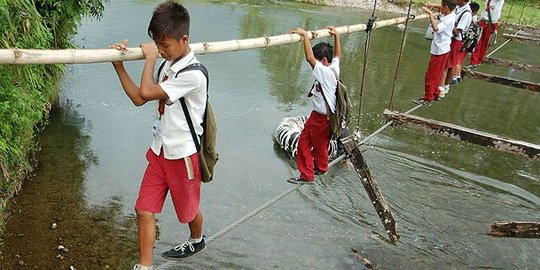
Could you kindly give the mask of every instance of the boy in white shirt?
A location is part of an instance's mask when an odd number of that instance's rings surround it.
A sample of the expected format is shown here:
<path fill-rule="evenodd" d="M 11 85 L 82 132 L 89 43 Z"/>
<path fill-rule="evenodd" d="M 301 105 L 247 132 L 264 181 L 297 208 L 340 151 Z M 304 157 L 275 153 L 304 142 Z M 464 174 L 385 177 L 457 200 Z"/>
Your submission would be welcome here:
<path fill-rule="evenodd" d="M 336 101 L 336 89 L 340 72 L 339 66 L 341 53 L 339 34 L 334 27 L 328 27 L 330 33 L 334 38 L 334 50 L 328 43 L 322 42 L 316 44 L 312 49 L 307 32 L 303 29 L 299 28 L 292 30 L 291 33 L 299 34 L 303 39 L 304 50 L 306 59 L 313 70 L 312 74 L 315 80 L 308 95 L 313 103 L 313 110 L 305 124 L 299 138 L 297 154 L 297 165 L 301 176 L 288 179 L 287 181 L 294 184 L 312 184 L 315 180 L 315 175 L 325 174 L 328 169 L 328 150 L 331 134 L 330 123 L 328 114 L 335 111 Z"/>
<path fill-rule="evenodd" d="M 443 15 L 440 22 L 437 22 L 430 8 L 434 5 L 427 5 L 421 8 L 429 15 L 429 19 L 434 32 L 434 37 L 431 43 L 430 51 L 431 56 L 425 76 L 425 89 L 423 98 L 412 100 L 416 104 L 428 105 L 434 100 L 439 100 L 440 91 L 439 88 L 443 74 L 444 69 L 449 55 L 451 40 L 453 35 L 452 32 L 456 19 L 456 15 L 453 11 L 457 4 L 454 0 L 442 0 L 440 7 L 440 10 Z"/>
<path fill-rule="evenodd" d="M 486 53 L 488 48 L 490 39 L 492 34 L 497 35 L 498 23 L 501 16 L 502 10 L 504 4 L 504 0 L 486 0 L 486 7 L 483 12 L 481 21 L 480 21 L 479 25 L 482 29 L 482 33 L 478 42 L 478 44 L 474 52 L 472 53 L 470 61 L 469 69 L 474 69 L 480 64 L 481 64 Z"/>
<path fill-rule="evenodd" d="M 189 45 L 189 31 L 190 19 L 188 11 L 180 4 L 169 1 L 158 6 L 154 12 L 148 28 L 148 33 L 155 42 L 140 45 L 146 59 L 139 86 L 132 80 L 122 62 L 112 62 L 125 92 L 136 106 L 141 106 L 150 101 L 155 101 L 156 107 L 154 112 L 156 116 L 152 127 L 153 141 L 146 155 L 148 163 L 140 188 L 135 208 L 137 214 L 139 246 L 139 262 L 133 269 L 148 270 L 152 269 L 154 243 L 156 239 L 156 225 L 155 214 L 160 213 L 168 193 L 170 193 L 179 222 L 189 224 L 190 236 L 184 243 L 162 253 L 162 257 L 171 260 L 179 260 L 197 254 L 206 248 L 205 239 L 203 235 L 203 217 L 199 207 L 201 194 L 201 174 L 196 146 L 191 133 L 187 118 L 183 111 L 180 98 L 184 99 L 197 136 L 203 133 L 201 125 L 206 106 L 207 94 L 207 77 L 203 70 L 191 70 L 180 73 L 181 70 L 194 64 L 200 65 Z M 156 82 L 154 75 L 155 62 L 160 54 L 164 58 L 163 69 Z M 127 40 L 109 47 L 125 51 L 127 47 Z"/>

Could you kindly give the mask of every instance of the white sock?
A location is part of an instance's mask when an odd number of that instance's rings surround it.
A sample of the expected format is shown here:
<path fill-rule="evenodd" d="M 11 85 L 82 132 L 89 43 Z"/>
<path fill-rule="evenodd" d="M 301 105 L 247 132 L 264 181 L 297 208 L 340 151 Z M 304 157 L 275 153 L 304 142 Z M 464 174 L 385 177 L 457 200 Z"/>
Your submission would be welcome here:
<path fill-rule="evenodd" d="M 203 238 L 203 236 L 199 237 L 201 238 L 194 238 L 190 237 L 189 236 L 188 241 L 193 244 L 201 242 Z"/>
<path fill-rule="evenodd" d="M 450 89 L 450 85 L 445 85 L 443 86 L 446 91 L 448 91 Z"/>
<path fill-rule="evenodd" d="M 140 264 L 138 264 L 139 268 L 137 269 L 143 270 L 153 270 L 153 266 L 152 265 L 148 266 L 144 266 Z M 136 269 L 138 268 L 134 268 Z"/>

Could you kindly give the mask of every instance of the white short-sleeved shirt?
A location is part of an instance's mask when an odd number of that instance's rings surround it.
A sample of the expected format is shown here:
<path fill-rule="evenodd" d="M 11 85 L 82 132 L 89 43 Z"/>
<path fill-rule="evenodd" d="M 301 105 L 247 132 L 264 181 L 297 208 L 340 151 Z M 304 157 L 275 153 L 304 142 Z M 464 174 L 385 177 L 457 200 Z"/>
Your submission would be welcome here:
<path fill-rule="evenodd" d="M 441 18 L 441 21 L 437 24 L 438 28 L 438 32 L 434 32 L 434 37 L 431 43 L 430 53 L 434 55 L 441 55 L 449 52 L 450 50 L 451 39 L 453 35 L 452 31 L 456 20 L 456 15 L 453 11 Z"/>
<path fill-rule="evenodd" d="M 492 23 L 497 23 L 499 20 L 501 16 L 502 10 L 504 4 L 504 0 L 491 0 L 489 7 L 489 8 L 491 12 Z M 483 12 L 482 16 L 482 20 L 487 21 L 489 21 L 489 16 L 487 11 L 488 9 L 487 4 L 489 0 L 486 0 L 486 7 Z"/>
<path fill-rule="evenodd" d="M 164 157 L 171 160 L 184 158 L 197 152 L 188 124 L 179 99 L 184 96 L 196 133 L 200 136 L 203 131 L 201 126 L 205 109 L 207 93 L 207 82 L 206 78 L 202 72 L 198 70 L 193 70 L 180 73 L 175 79 L 175 77 L 178 71 L 190 64 L 199 63 L 196 58 L 193 52 L 191 52 L 183 58 L 179 60 L 171 66 L 172 61 L 166 61 L 158 80 L 160 86 L 168 96 L 169 98 L 166 102 L 164 114 L 159 119 L 158 102 L 155 111 L 156 121 L 159 121 L 159 133 L 154 132 L 153 141 L 151 145 L 152 151 L 158 156 L 162 147 L 164 151 Z M 169 79 L 163 81 L 166 75 Z"/>
<path fill-rule="evenodd" d="M 340 61 L 339 57 L 334 57 L 330 65 L 328 66 L 323 65 L 320 61 L 317 60 L 312 72 L 312 76 L 313 76 L 315 80 L 310 91 L 310 98 L 313 104 L 313 109 L 317 112 L 321 114 L 327 114 L 325 98 L 328 100 L 330 109 L 333 113 L 335 111 L 336 97 L 335 93 L 337 85 L 337 79 L 340 73 L 340 66 L 339 68 Z M 321 92 L 317 89 L 321 89 L 324 93 L 324 97 Z"/>
<path fill-rule="evenodd" d="M 468 2 L 464 6 L 460 7 L 459 6 L 454 10 L 456 14 L 456 23 L 455 28 L 460 29 L 462 34 L 467 32 L 469 28 L 472 21 L 472 11 Z M 462 39 L 462 35 L 456 35 L 458 36 L 454 36 L 454 39 L 461 41 Z"/>

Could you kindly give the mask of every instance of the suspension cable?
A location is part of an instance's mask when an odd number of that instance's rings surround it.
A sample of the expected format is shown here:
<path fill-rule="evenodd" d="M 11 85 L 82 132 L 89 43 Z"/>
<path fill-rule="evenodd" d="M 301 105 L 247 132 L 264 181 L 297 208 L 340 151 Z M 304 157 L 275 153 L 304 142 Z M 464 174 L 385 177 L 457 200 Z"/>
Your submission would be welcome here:
<path fill-rule="evenodd" d="M 521 31 L 522 27 L 522 19 L 524 12 L 527 0 L 524 0 L 523 3 L 522 11 L 521 12 L 518 23 L 519 23 L 520 28 L 519 28 Z"/>
<path fill-rule="evenodd" d="M 371 41 L 371 37 L 372 29 L 374 25 L 376 19 L 375 14 L 377 4 L 377 0 L 375 0 L 371 16 L 368 20 L 365 32 L 367 33 L 365 42 L 364 51 L 364 58 L 362 76 L 360 91 L 359 111 L 358 116 L 357 126 L 355 132 L 358 133 L 360 129 L 361 118 L 364 93 L 367 68 L 369 48 Z"/>
<path fill-rule="evenodd" d="M 398 78 L 398 74 L 401 61 L 403 52 L 405 45 L 405 41 L 408 25 L 409 20 L 414 19 L 414 14 L 411 18 L 411 13 L 410 15 L 412 4 L 412 0 L 410 0 L 409 3 L 407 14 L 407 18 L 405 22 L 405 29 L 404 27 L 401 43 L 400 49 L 397 61 L 395 72 L 392 89 L 388 108 L 389 110 L 393 110 L 393 104 L 394 94 Z"/>

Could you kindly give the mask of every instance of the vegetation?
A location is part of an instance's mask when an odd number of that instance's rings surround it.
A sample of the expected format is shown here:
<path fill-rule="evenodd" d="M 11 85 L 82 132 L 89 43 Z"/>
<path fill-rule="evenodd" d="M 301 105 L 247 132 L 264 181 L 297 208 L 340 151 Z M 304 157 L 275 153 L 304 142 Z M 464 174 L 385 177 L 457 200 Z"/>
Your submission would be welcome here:
<path fill-rule="evenodd" d="M 4 227 L 4 208 L 8 199 L 20 189 L 23 179 L 29 175 L 33 167 L 33 154 L 38 148 L 36 136 L 46 121 L 48 113 L 58 99 L 58 81 L 64 70 L 63 65 L 38 65 L 26 66 L 0 65 L 0 236 Z M 4 33 L 0 39 L 0 48 L 12 48 L 57 49 L 72 47 L 70 40 L 75 33 L 82 16 L 100 17 L 104 9 L 104 0 L 68 0 L 64 1 L 46 0 L 0 0 L 0 32 Z"/>
<path fill-rule="evenodd" d="M 502 13 L 500 21 L 504 23 L 508 22 L 513 24 L 530 26 L 535 27 L 540 27 L 540 16 L 538 16 L 540 9 L 540 1 L 534 0 L 505 0 L 505 2 Z M 434 3 L 441 2 L 438 0 L 412 0 L 414 4 L 419 7 L 425 3 L 430 2 Z M 401 5 L 408 5 L 409 0 L 389 0 Z M 470 2 L 476 2 L 480 4 L 481 11 L 485 6 L 485 0 L 470 0 Z"/>

